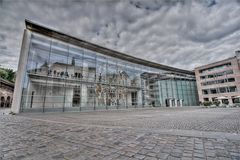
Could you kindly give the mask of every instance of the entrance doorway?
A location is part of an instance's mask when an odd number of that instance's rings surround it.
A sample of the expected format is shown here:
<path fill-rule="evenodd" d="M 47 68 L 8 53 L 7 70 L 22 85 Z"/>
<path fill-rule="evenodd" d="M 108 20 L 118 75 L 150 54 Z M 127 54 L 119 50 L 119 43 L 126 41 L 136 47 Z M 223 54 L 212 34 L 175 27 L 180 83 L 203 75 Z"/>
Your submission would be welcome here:
<path fill-rule="evenodd" d="M 131 95 L 132 102 L 132 106 L 136 106 L 137 104 L 137 92 L 132 92 Z"/>
<path fill-rule="evenodd" d="M 81 100 L 80 93 L 80 89 L 75 89 L 74 92 L 72 101 L 72 105 L 73 107 L 77 107 L 80 106 Z"/>
<path fill-rule="evenodd" d="M 166 105 L 166 107 L 171 107 L 170 104 L 170 99 L 166 99 L 165 101 Z"/>

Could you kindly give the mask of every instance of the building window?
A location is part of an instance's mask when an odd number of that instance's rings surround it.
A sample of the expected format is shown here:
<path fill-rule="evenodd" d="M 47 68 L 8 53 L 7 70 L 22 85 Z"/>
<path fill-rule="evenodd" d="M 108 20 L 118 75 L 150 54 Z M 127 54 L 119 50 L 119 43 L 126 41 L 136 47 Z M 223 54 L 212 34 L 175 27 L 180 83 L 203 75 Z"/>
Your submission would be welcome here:
<path fill-rule="evenodd" d="M 204 98 L 204 102 L 205 102 L 209 101 L 209 98 Z"/>
<path fill-rule="evenodd" d="M 228 78 L 227 81 L 230 82 L 235 82 L 235 78 Z"/>
<path fill-rule="evenodd" d="M 227 91 L 225 87 L 220 87 L 219 89 L 220 93 L 226 93 L 226 91 Z"/>
<path fill-rule="evenodd" d="M 228 88 L 229 90 L 229 92 L 236 92 L 237 90 L 236 86 L 232 86 Z"/>
<path fill-rule="evenodd" d="M 200 79 L 205 79 L 207 77 L 203 76 L 200 76 Z"/>
<path fill-rule="evenodd" d="M 210 93 L 212 94 L 216 94 L 217 93 L 217 89 L 210 89 Z"/>
<path fill-rule="evenodd" d="M 212 99 L 213 103 L 215 101 L 217 101 L 217 97 L 213 97 Z"/>
<path fill-rule="evenodd" d="M 210 79 L 218 77 L 225 76 L 231 74 L 233 74 L 233 70 L 228 70 L 226 71 L 219 72 L 217 73 L 211 74 L 204 76 L 200 76 L 200 79 L 204 79 L 209 78 Z"/>
<path fill-rule="evenodd" d="M 233 103 L 240 103 L 240 98 L 233 98 Z"/>
<path fill-rule="evenodd" d="M 228 99 L 224 99 L 223 98 L 222 103 L 228 105 L 229 103 Z"/>
<path fill-rule="evenodd" d="M 222 70 L 227 68 L 231 66 L 231 62 L 228 63 L 220 65 L 205 69 L 200 70 L 199 72 L 201 73 L 205 73 L 215 71 Z"/>
<path fill-rule="evenodd" d="M 5 97 L 2 96 L 1 99 L 0 107 L 4 107 L 5 105 Z"/>
<path fill-rule="evenodd" d="M 207 95 L 208 94 L 208 90 L 202 90 L 204 95 Z"/>

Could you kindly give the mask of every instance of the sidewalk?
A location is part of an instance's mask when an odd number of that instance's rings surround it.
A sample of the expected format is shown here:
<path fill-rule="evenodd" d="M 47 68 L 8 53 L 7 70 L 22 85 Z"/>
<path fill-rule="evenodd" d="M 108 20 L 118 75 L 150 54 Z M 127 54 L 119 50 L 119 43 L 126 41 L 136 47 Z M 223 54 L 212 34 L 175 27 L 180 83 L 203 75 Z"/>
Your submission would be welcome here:
<path fill-rule="evenodd" d="M 0 115 L 8 115 L 11 111 L 11 109 L 9 108 L 3 108 L 5 109 L 0 109 Z"/>

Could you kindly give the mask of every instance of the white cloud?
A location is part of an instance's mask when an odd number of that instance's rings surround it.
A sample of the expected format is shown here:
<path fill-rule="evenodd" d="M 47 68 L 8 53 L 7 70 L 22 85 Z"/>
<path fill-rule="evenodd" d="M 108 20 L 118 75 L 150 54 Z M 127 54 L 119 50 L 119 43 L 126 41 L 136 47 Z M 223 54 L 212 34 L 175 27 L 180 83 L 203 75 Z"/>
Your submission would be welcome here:
<path fill-rule="evenodd" d="M 135 56 L 159 63 L 190 70 L 197 66 L 223 59 L 234 55 L 234 51 L 240 48 L 239 37 L 240 39 L 240 6 L 239 1 L 231 0 L 227 1 L 221 0 L 217 1 L 211 0 L 200 1 L 170 0 L 149 0 L 145 1 L 141 0 L 132 0 L 126 1 L 122 0 L 116 1 L 111 0 L 71 1 L 57 0 L 59 1 L 49 0 L 40 1 L 30 0 L 31 1 L 22 0 L 16 1 L 12 0 L 4 0 L 0 5 L 0 64 L 9 67 L 16 69 L 18 61 L 24 25 L 24 19 L 29 19 L 44 25 L 58 30 L 91 42 Z"/>

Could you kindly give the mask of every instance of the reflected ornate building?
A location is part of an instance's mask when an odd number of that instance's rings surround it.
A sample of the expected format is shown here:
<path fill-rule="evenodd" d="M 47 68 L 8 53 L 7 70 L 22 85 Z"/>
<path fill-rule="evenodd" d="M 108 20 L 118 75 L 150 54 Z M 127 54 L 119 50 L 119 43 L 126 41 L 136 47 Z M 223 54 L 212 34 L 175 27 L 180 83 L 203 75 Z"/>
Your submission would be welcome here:
<path fill-rule="evenodd" d="M 18 87 L 15 90 L 14 96 L 15 112 L 24 111 L 56 111 L 54 110 L 65 111 L 98 110 L 106 109 L 139 108 L 153 106 L 153 107 L 168 106 L 190 106 L 198 104 L 195 76 L 194 72 L 175 68 L 158 64 L 137 58 L 105 48 L 47 28 L 26 20 L 26 26 L 19 63 L 19 72 L 16 83 Z"/>

